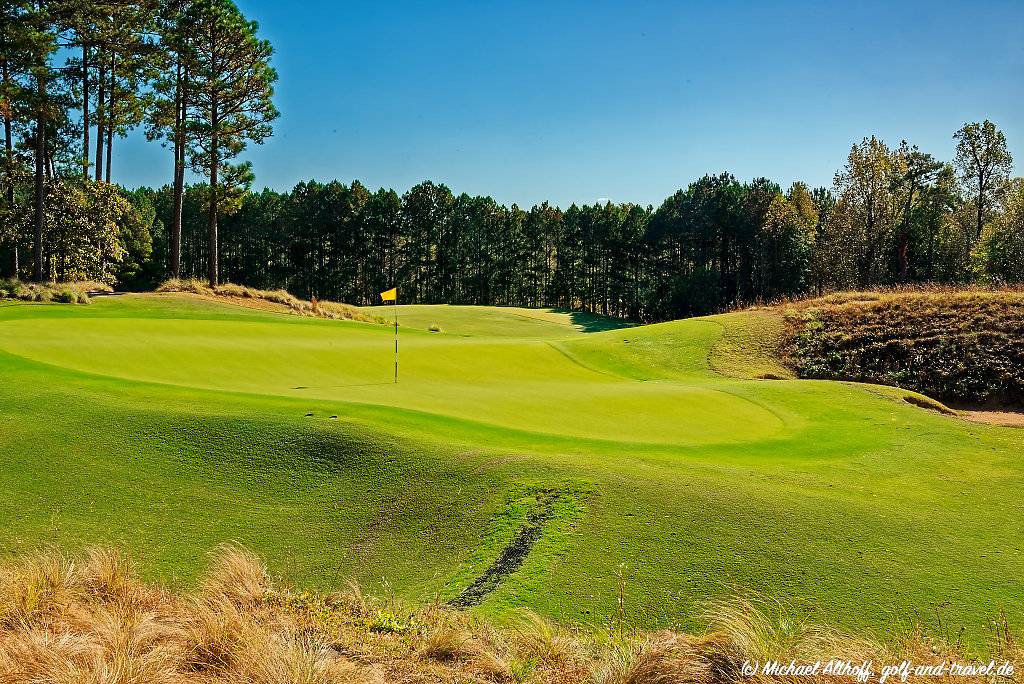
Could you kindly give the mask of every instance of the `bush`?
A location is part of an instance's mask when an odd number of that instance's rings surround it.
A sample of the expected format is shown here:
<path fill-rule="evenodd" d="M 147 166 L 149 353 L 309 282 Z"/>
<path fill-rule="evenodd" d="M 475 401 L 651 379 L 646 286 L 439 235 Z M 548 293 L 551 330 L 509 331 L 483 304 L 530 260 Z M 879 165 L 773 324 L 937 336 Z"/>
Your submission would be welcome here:
<path fill-rule="evenodd" d="M 87 292 L 99 290 L 109 292 L 113 290 L 106 284 L 87 281 L 58 284 L 54 283 L 22 283 L 17 280 L 0 280 L 0 299 L 8 298 L 31 302 L 47 302 L 54 301 L 59 303 L 80 304 L 87 304 L 91 302 Z"/>
<path fill-rule="evenodd" d="M 214 291 L 217 295 L 249 298 L 253 298 L 253 291 L 246 287 L 229 283 L 227 284 L 219 285 Z"/>
<path fill-rule="evenodd" d="M 53 295 L 54 302 L 73 304 L 78 302 L 78 297 L 77 293 L 69 288 L 62 288 L 57 290 Z"/>
<path fill-rule="evenodd" d="M 92 292 L 112 293 L 115 290 L 107 283 L 99 281 L 78 281 L 73 283 L 69 283 L 69 285 L 75 288 L 80 295 L 87 295 L 87 293 Z"/>
<path fill-rule="evenodd" d="M 171 278 L 163 282 L 156 290 L 157 292 L 168 293 L 185 292 L 189 293 L 207 295 L 212 294 L 212 290 L 206 286 L 206 284 L 199 280 L 194 278 L 184 279 Z"/>

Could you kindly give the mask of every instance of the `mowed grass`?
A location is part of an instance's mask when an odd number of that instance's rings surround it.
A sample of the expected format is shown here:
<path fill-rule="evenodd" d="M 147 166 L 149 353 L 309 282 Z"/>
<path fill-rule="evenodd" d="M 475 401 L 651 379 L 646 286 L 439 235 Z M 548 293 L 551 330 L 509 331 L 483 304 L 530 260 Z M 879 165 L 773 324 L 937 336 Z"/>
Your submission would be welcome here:
<path fill-rule="evenodd" d="M 150 577 L 187 585 L 204 563 L 205 551 L 228 539 L 240 541 L 267 558 L 272 570 L 314 587 L 332 588 L 353 576 L 373 591 L 450 599 L 496 558 L 539 495 L 558 493 L 553 516 L 525 563 L 477 609 L 498 616 L 523 605 L 567 622 L 606 623 L 616 611 L 617 573 L 627 578 L 627 619 L 640 626 L 690 626 L 707 598 L 751 590 L 797 603 L 821 620 L 892 634 L 915 620 L 981 641 L 1001 608 L 1023 625 L 1024 480 L 1020 432 L 939 415 L 857 384 L 760 378 L 788 375 L 769 352 L 782 323 L 769 312 L 749 312 L 632 328 L 569 313 L 470 307 L 402 307 L 400 383 L 392 383 L 392 330 L 386 326 L 279 315 L 179 295 L 98 297 L 91 306 L 0 304 L 0 553 L 11 554 L 49 542 L 118 544 L 134 552 Z"/>

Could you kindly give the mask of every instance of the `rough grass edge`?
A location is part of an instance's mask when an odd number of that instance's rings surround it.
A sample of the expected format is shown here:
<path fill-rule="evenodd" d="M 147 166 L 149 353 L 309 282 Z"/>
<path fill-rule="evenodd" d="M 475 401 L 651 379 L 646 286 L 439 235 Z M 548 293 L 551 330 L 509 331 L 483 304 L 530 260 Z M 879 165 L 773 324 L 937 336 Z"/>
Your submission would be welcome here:
<path fill-rule="evenodd" d="M 32 302 L 53 302 L 73 304 L 91 304 L 90 293 L 110 293 L 114 291 L 108 284 L 95 281 L 79 281 L 63 283 L 50 282 L 44 283 L 26 283 L 16 279 L 0 279 L 0 300 L 5 299 Z"/>
<path fill-rule="evenodd" d="M 996 285 L 976 284 L 915 283 L 911 284 L 879 286 L 868 289 L 841 289 L 782 296 L 731 307 L 727 311 L 761 310 L 766 309 L 782 311 L 791 310 L 801 310 L 818 305 L 837 305 L 851 303 L 861 304 L 884 301 L 914 295 L 959 295 L 1024 295 L 1024 284 L 1000 284 Z"/>
<path fill-rule="evenodd" d="M 527 611 L 500 627 L 472 614 L 448 609 L 438 600 L 420 606 L 366 596 L 355 583 L 333 593 L 306 592 L 273 577 L 261 558 L 235 543 L 216 548 L 195 591 L 184 593 L 141 581 L 133 561 L 114 548 L 90 548 L 72 555 L 54 546 L 0 563 L 0 681 L 83 681 L 183 683 L 187 682 L 268 684 L 285 681 L 307 684 L 432 681 L 628 684 L 737 684 L 741 682 L 852 682 L 853 677 L 820 673 L 800 678 L 745 672 L 744 663 L 832 660 L 875 663 L 874 682 L 882 665 L 906 660 L 918 665 L 995 660 L 1020 665 L 1024 653 L 1003 612 L 994 618 L 990 642 L 982 653 L 968 653 L 958 635 L 928 634 L 919 623 L 910 625 L 899 638 L 883 642 L 871 635 L 851 635 L 812 621 L 807 615 L 760 596 L 739 597 L 708 603 L 700 621 L 708 627 L 697 635 L 668 630 L 654 632 L 559 625 Z M 977 676 L 917 676 L 911 671 L 905 681 L 977 682 Z M 134 674 L 129 678 L 107 678 L 114 671 Z M 987 682 L 1013 681 L 1012 677 L 989 676 Z"/>
<path fill-rule="evenodd" d="M 272 290 L 265 290 L 229 283 L 221 284 L 211 289 L 206 283 L 197 279 L 172 279 L 164 281 L 155 292 L 170 293 L 189 293 L 211 298 L 239 300 L 258 300 L 286 306 L 293 314 L 336 320 L 348 320 L 382 324 L 386 322 L 383 318 L 367 314 L 351 305 L 323 300 L 303 300 L 282 289 Z"/>

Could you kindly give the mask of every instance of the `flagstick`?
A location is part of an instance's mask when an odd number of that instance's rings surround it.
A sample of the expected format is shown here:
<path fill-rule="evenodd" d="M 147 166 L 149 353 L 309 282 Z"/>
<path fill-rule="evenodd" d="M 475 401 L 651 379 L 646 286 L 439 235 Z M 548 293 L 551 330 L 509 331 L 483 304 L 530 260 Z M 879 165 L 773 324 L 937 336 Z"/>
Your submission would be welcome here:
<path fill-rule="evenodd" d="M 395 343 L 394 379 L 394 383 L 397 384 L 398 380 L 398 321 L 397 298 L 397 292 L 394 301 L 394 321 Z"/>

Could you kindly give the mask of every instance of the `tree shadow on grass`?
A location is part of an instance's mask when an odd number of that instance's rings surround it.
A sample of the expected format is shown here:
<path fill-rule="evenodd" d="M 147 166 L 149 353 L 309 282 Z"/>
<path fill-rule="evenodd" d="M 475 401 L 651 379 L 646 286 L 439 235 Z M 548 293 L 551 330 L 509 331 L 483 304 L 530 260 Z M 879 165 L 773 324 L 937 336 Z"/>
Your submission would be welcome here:
<path fill-rule="evenodd" d="M 296 386 L 289 388 L 293 390 L 328 389 L 365 387 L 389 385 L 397 384 L 392 380 L 387 381 L 345 384 L 314 386 Z"/>
<path fill-rule="evenodd" d="M 602 315 L 554 307 L 553 312 L 569 315 L 572 325 L 584 333 L 590 333 L 634 327 L 638 324 L 633 321 Z"/>

